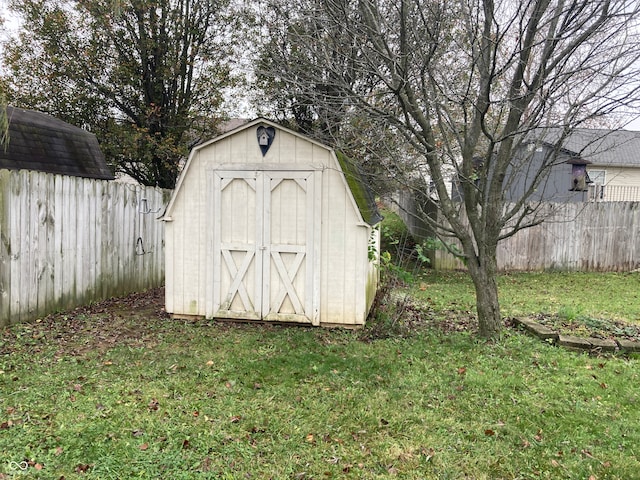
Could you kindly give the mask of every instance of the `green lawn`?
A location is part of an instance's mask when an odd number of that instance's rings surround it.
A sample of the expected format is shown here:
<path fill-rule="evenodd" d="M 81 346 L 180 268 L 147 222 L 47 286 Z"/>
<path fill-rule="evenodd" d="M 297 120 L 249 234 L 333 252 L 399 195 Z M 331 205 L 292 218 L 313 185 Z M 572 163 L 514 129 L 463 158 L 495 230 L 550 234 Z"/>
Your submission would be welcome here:
<path fill-rule="evenodd" d="M 459 273 L 439 274 L 429 272 L 415 283 L 416 297 L 431 307 L 415 312 L 411 337 L 369 335 L 372 328 L 356 331 L 178 321 L 157 313 L 162 301 L 157 295 L 134 296 L 0 331 L 0 479 L 27 478 L 59 479 L 190 478 L 323 479 L 328 478 L 485 479 L 623 479 L 638 478 L 640 434 L 639 362 L 637 357 L 594 357 L 562 350 L 510 329 L 497 344 L 484 344 L 466 331 L 443 333 L 432 320 L 449 318 L 454 323 L 474 308 L 468 280 Z M 581 315 L 604 316 L 639 322 L 638 275 L 529 274 L 500 277 L 500 287 L 507 315 L 579 309 Z"/>
<path fill-rule="evenodd" d="M 562 273 L 522 273 L 499 275 L 499 290 L 502 312 L 508 316 L 527 315 L 539 313 L 556 314 L 567 312 L 574 312 L 579 315 L 617 319 L 640 323 L 640 273 Z M 473 285 L 468 275 L 464 272 L 439 272 L 427 270 L 417 277 L 415 292 L 421 300 L 426 300 L 435 310 L 475 310 L 475 299 Z"/>

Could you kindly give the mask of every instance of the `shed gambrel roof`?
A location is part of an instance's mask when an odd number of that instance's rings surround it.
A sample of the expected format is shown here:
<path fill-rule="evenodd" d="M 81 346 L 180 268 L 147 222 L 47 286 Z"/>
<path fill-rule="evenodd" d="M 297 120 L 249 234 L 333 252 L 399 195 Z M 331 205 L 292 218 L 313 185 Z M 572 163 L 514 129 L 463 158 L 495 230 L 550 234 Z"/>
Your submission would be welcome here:
<path fill-rule="evenodd" d="M 46 114 L 8 106 L 7 110 L 8 128 L 8 143 L 0 148 L 0 168 L 14 170 L 25 169 L 57 174 L 99 179 L 112 180 L 114 176 L 108 167 L 95 135 L 89 132 Z"/>
<path fill-rule="evenodd" d="M 571 132 L 563 142 L 561 146 L 563 150 L 584 160 L 588 164 L 595 166 L 624 167 L 633 167 L 640 168 L 640 132 L 623 130 L 592 129 L 580 128 Z M 560 136 L 561 129 L 550 129 L 545 136 L 545 143 L 555 144 Z"/>
<path fill-rule="evenodd" d="M 181 173 L 163 218 L 168 221 L 171 217 L 174 202 L 181 190 L 184 178 L 187 174 L 194 154 L 199 150 L 220 141 L 241 131 L 261 125 L 268 125 L 308 141 L 325 149 L 332 151 L 344 176 L 346 184 L 350 191 L 363 220 L 368 224 L 373 226 L 380 222 L 383 218 L 379 211 L 370 187 L 366 182 L 355 162 L 342 154 L 319 142 L 264 118 L 257 118 L 225 132 L 221 135 L 194 147 L 191 152 L 184 168 Z"/>
<path fill-rule="evenodd" d="M 339 162 L 348 185 L 364 221 L 372 226 L 378 224 L 383 218 L 379 211 L 373 194 L 368 184 L 364 179 L 362 172 L 358 165 L 352 160 L 340 152 L 336 152 L 336 156 Z"/>

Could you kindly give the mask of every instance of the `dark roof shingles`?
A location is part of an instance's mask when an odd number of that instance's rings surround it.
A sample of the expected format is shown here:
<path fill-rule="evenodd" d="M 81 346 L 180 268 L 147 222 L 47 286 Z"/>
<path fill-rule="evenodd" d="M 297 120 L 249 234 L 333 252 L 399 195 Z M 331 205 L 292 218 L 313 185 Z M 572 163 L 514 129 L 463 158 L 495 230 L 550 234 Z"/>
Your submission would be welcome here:
<path fill-rule="evenodd" d="M 11 107 L 7 107 L 7 116 L 9 123 L 9 135 L 8 144 L 4 147 L 0 147 L 0 168 L 37 170 L 49 173 L 109 180 L 115 178 L 107 165 L 94 134 L 43 113 Z"/>
<path fill-rule="evenodd" d="M 587 161 L 593 166 L 640 167 L 640 132 L 624 130 L 614 130 L 578 128 L 570 133 L 562 143 L 562 148 L 569 152 L 573 153 Z M 543 137 L 547 143 L 553 144 L 557 142 L 560 135 L 560 129 L 553 128 L 546 131 Z"/>

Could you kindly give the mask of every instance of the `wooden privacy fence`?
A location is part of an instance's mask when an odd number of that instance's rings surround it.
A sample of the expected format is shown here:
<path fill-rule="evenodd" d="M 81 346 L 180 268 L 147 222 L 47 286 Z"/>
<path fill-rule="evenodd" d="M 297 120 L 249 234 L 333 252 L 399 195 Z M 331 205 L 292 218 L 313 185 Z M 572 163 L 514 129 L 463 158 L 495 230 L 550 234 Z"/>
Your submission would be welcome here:
<path fill-rule="evenodd" d="M 37 172 L 0 170 L 0 326 L 31 320 L 58 311 L 99 300 L 162 285 L 164 278 L 164 238 L 162 222 L 157 219 L 162 213 L 169 198 L 169 192 L 156 188 Z"/>
<path fill-rule="evenodd" d="M 505 271 L 527 271 L 546 270 L 581 271 L 630 271 L 640 267 L 640 202 L 600 202 L 592 203 L 547 204 L 543 206 L 547 217 L 543 224 L 522 230 L 499 244 L 497 254 L 498 269 Z M 463 264 L 444 251 L 436 251 L 433 267 L 441 269 L 464 268 Z"/>

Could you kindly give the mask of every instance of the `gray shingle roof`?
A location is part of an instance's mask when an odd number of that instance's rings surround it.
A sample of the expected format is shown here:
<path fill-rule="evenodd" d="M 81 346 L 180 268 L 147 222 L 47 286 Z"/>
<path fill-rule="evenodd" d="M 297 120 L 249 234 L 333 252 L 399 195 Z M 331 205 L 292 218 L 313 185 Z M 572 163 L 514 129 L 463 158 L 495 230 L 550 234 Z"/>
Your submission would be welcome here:
<path fill-rule="evenodd" d="M 0 146 L 0 168 L 17 170 L 22 169 L 35 170 L 57 174 L 111 180 L 114 176 L 108 167 L 95 135 L 82 129 L 43 113 L 11 107 L 7 107 L 7 116 L 9 124 L 8 133 L 9 138 L 7 146 Z"/>
<path fill-rule="evenodd" d="M 630 167 L 640 167 L 640 132 L 621 130 L 589 129 L 576 129 L 565 140 L 562 145 L 565 149 L 575 153 L 595 166 Z"/>

